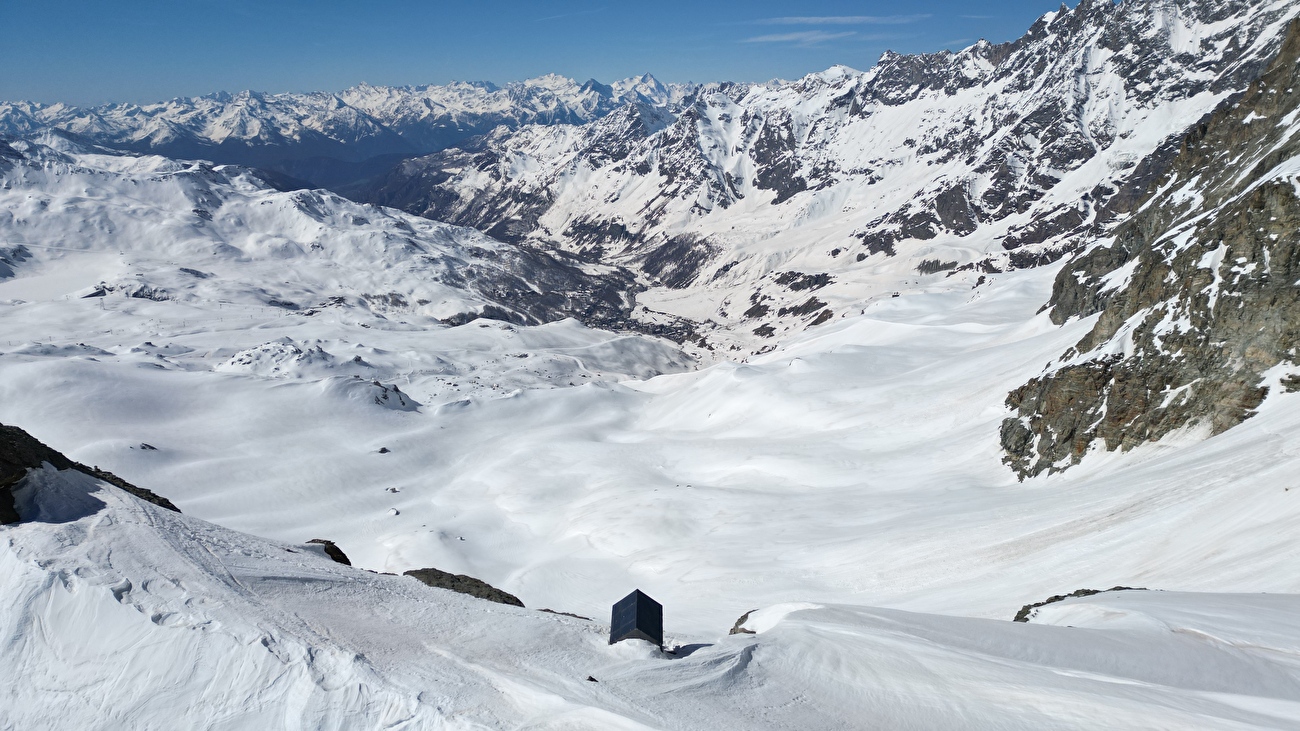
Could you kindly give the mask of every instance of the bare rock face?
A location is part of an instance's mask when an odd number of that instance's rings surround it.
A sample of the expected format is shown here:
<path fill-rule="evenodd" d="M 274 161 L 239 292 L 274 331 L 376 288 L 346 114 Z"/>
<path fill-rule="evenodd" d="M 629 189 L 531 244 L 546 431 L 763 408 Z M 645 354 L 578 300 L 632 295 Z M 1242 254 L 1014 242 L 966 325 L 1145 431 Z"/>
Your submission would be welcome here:
<path fill-rule="evenodd" d="M 1042 601 L 1023 605 L 1013 619 L 1014 622 L 1027 623 L 1036 615 L 1039 608 L 1051 604 L 1067 600 L 1071 598 L 1084 597 L 1105 593 L 1125 591 L 1146 591 L 1146 588 L 1136 587 L 1115 586 L 1109 589 L 1102 590 L 1094 589 L 1081 589 L 1065 594 L 1052 596 Z"/>
<path fill-rule="evenodd" d="M 1229 99 L 1185 136 L 1166 173 L 1154 181 L 1137 211 L 1108 237 L 1066 265 L 1058 275 L 1050 304 L 1053 321 L 1098 315 L 1094 328 L 1048 371 L 1012 392 L 1006 402 L 1016 413 L 1003 423 L 1000 436 L 1007 462 L 1022 478 L 1075 465 L 1090 448 L 1127 449 L 1191 426 L 1219 434 L 1252 415 L 1269 391 L 1262 374 L 1280 364 L 1294 364 L 1300 337 L 1300 203 L 1296 183 L 1300 170 L 1300 141 L 1293 138 L 1300 101 L 1300 27 L 1294 23 L 1272 66 L 1238 98 Z"/>

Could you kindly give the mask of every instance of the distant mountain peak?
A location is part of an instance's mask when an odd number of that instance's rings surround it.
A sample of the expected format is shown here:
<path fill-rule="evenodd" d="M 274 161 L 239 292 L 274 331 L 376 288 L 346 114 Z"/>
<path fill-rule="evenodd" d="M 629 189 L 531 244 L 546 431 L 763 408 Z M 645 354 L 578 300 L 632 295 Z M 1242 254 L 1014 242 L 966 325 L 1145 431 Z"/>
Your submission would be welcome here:
<path fill-rule="evenodd" d="M 607 85 L 593 79 L 581 85 L 567 77 L 552 73 L 500 86 L 487 81 L 453 82 L 444 85 L 384 86 L 361 83 L 340 92 L 274 93 L 246 90 L 178 98 L 146 105 L 112 104 L 84 108 L 16 102 L 0 104 L 0 135 L 21 136 L 48 127 L 83 136 L 90 142 L 116 149 L 255 166 L 327 187 L 378 172 L 402 157 L 439 150 L 502 126 L 513 128 L 528 124 L 583 124 L 600 118 L 628 102 L 666 107 L 679 101 L 690 91 L 685 87 L 667 87 L 648 75 Z"/>

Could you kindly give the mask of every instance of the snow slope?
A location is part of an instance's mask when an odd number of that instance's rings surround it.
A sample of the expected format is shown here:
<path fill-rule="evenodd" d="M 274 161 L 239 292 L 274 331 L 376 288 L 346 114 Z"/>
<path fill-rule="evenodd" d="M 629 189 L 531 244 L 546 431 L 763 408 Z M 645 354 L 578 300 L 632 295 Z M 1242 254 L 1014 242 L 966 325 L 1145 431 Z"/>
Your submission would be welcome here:
<path fill-rule="evenodd" d="M 594 615 L 607 609 L 609 588 L 640 586 L 669 605 L 681 630 L 714 631 L 748 609 L 780 601 L 858 603 L 1005 619 L 1024 603 L 1083 586 L 1142 585 L 1190 590 L 1294 591 L 1286 565 L 1298 557 L 1290 539 L 1297 509 L 1285 473 L 1297 436 L 1288 410 L 1296 395 L 1274 387 L 1267 412 L 1216 439 L 1174 438 L 1123 457 L 1096 454 L 1071 474 L 1017 482 L 996 442 L 1007 391 L 1036 374 L 1092 325 L 1087 319 L 1056 327 L 1042 312 L 1057 266 L 1000 274 L 973 291 L 956 278 L 931 280 L 897 298 L 882 296 L 762 357 L 686 372 L 692 362 L 662 340 L 588 329 L 569 319 L 535 327 L 481 319 L 448 328 L 417 302 L 429 288 L 473 301 L 492 286 L 456 289 L 411 260 L 494 262 L 483 253 L 511 248 L 475 234 L 320 195 L 315 214 L 301 210 L 301 195 L 228 182 L 229 170 L 164 172 L 159 158 L 104 157 L 32 147 L 48 161 L 15 164 L 0 198 L 7 239 L 40 240 L 0 286 L 0 421 L 22 425 L 83 463 L 100 465 L 174 500 L 183 510 L 232 528 L 279 540 L 335 539 L 361 566 L 398 572 L 426 566 L 477 576 L 534 604 Z M 218 202 L 210 222 L 191 211 L 199 198 Z M 267 304 L 271 297 L 313 306 L 296 311 Z"/>
<path fill-rule="evenodd" d="M 0 638 L 7 650 L 0 672 L 0 724 L 14 728 L 513 728 L 517 729 L 952 728 L 1276 728 L 1300 725 L 1300 668 L 1291 658 L 1300 646 L 1293 617 L 1300 600 L 1288 595 L 1106 594 L 1044 608 L 1039 625 L 811 604 L 776 606 L 750 616 L 757 634 L 674 638 L 677 655 L 666 655 L 638 641 L 609 646 L 601 623 L 502 605 L 423 586 L 411 578 L 374 574 L 336 564 L 303 547 L 258 539 L 151 506 L 81 473 L 33 470 L 17 493 L 27 523 L 0 528 Z"/>
<path fill-rule="evenodd" d="M 122 156 L 47 135 L 36 141 L 14 141 L 12 161 L 0 170 L 0 248 L 21 258 L 5 266 L 36 277 L 9 289 L 9 298 L 66 296 L 95 298 L 118 292 L 136 299 L 169 300 L 205 306 L 229 306 L 232 312 L 293 312 L 305 317 L 332 307 L 379 320 L 406 318 L 408 323 L 464 322 L 480 313 L 518 323 L 546 322 L 577 314 L 592 322 L 620 318 L 627 307 L 625 284 L 616 270 L 577 263 L 503 244 L 476 232 L 346 200 L 325 191 L 279 192 L 249 170 L 152 156 Z"/>
<path fill-rule="evenodd" d="M 1276 388 L 1261 415 L 1214 439 L 1167 440 L 1120 457 L 1100 453 L 1067 474 L 1018 482 L 1002 463 L 996 437 L 1008 389 L 1036 372 L 1090 325 L 1086 320 L 1059 329 L 1035 312 L 1046 298 L 1054 270 L 1047 268 L 1004 275 L 974 293 L 958 285 L 881 301 L 761 358 L 638 382 L 618 381 L 646 356 L 616 339 L 562 323 L 533 329 L 480 322 L 433 332 L 402 328 L 345 329 L 325 318 L 287 318 L 209 331 L 200 310 L 166 302 L 105 299 L 107 315 L 85 299 L 6 306 L 0 321 L 19 344 L 0 355 L 0 421 L 21 424 L 81 462 L 100 465 L 170 498 L 190 514 L 276 540 L 334 539 L 361 566 L 396 572 L 426 566 L 477 576 L 535 605 L 596 616 L 635 585 L 667 604 L 677 631 L 715 632 L 749 609 L 781 601 L 853 603 L 1007 619 L 1024 603 L 1085 586 L 1124 585 L 1199 591 L 1298 591 L 1290 565 L 1300 557 L 1292 537 L 1300 506 L 1288 465 L 1300 438 L 1293 394 Z M 329 385 L 350 371 L 319 370 L 312 357 L 290 365 L 297 378 L 215 357 L 222 347 L 252 348 L 286 336 L 305 354 L 315 342 L 344 366 L 353 352 L 422 407 L 405 412 L 349 397 Z M 79 317 L 104 318 L 112 327 L 78 327 Z"/>

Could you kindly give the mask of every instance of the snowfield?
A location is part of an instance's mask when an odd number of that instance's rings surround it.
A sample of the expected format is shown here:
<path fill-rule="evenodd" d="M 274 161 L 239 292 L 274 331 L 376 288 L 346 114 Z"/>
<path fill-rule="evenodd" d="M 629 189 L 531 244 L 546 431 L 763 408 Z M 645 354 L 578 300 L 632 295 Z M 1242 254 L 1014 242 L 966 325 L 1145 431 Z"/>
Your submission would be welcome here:
<path fill-rule="evenodd" d="M 1279 728 L 1300 724 L 1300 632 L 1292 620 L 1300 602 L 1289 595 L 1123 592 L 1076 599 L 1044 608 L 1034 624 L 809 603 L 773 607 L 750 617 L 757 634 L 672 634 L 675 656 L 636 640 L 609 647 L 601 623 L 496 604 L 421 585 L 416 580 L 343 567 L 300 546 L 258 539 L 149 505 L 85 475 L 48 469 L 33 471 L 17 497 L 32 521 L 4 529 L 0 562 L 5 580 L 0 626 L 6 661 L 0 667 L 0 703 L 6 728 L 446 728 L 450 729 L 985 728 Z"/>
<path fill-rule="evenodd" d="M 982 289 L 931 292 L 880 301 L 862 315 L 819 328 L 764 357 L 644 380 L 619 380 L 652 344 L 631 335 L 610 341 L 569 321 L 532 329 L 484 321 L 428 332 L 344 327 L 321 317 L 276 317 L 238 334 L 250 343 L 293 342 L 225 357 L 218 343 L 232 341 L 232 333 L 196 327 L 194 309 L 167 302 L 69 300 L 37 305 L 7 307 L 5 332 L 49 332 L 79 310 L 113 318 L 112 334 L 78 331 L 0 355 L 0 418 L 175 501 L 185 511 L 233 529 L 288 542 L 333 539 L 361 566 L 393 572 L 428 566 L 479 577 L 535 605 L 595 616 L 636 586 L 668 605 L 672 630 L 723 631 L 744 611 L 784 601 L 852 603 L 1007 619 L 1023 604 L 1077 588 L 1121 585 L 1199 591 L 1297 591 L 1300 581 L 1285 568 L 1300 557 L 1292 535 L 1300 510 L 1286 458 L 1297 450 L 1296 394 L 1277 389 L 1260 416 L 1217 438 L 1190 434 L 1121 455 L 1098 453 L 1068 473 L 1017 483 L 995 442 L 1006 393 L 1079 337 L 1089 321 L 1056 328 L 1034 311 L 1046 296 L 1055 268 L 1004 275 Z M 376 383 L 396 385 L 416 410 L 376 402 Z M 286 363 L 279 369 L 240 362 L 251 352 Z"/>

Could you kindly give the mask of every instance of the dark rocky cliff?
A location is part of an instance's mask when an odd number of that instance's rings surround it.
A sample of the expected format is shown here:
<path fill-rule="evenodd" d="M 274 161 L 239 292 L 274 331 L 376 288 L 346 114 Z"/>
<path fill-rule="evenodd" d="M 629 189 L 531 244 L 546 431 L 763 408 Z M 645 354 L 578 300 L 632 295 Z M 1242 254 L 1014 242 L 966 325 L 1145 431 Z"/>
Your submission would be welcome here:
<path fill-rule="evenodd" d="M 1271 390 L 1264 373 L 1281 364 L 1294 364 L 1300 333 L 1300 233 L 1300 139 L 1294 138 L 1300 106 L 1300 27 L 1294 22 L 1276 59 L 1242 96 L 1228 100 L 1187 134 L 1166 172 L 1150 184 L 1147 196 L 1111 236 L 1066 265 L 1058 275 L 1050 303 L 1052 319 L 1059 324 L 1076 317 L 1099 316 L 1092 330 L 1047 372 L 1010 393 L 1007 403 L 1016 412 L 1001 425 L 1005 461 L 1022 477 L 1068 468 L 1091 449 L 1126 450 L 1191 426 L 1217 434 L 1250 417 Z M 1295 384 L 1295 375 L 1283 375 L 1278 385 Z"/>

